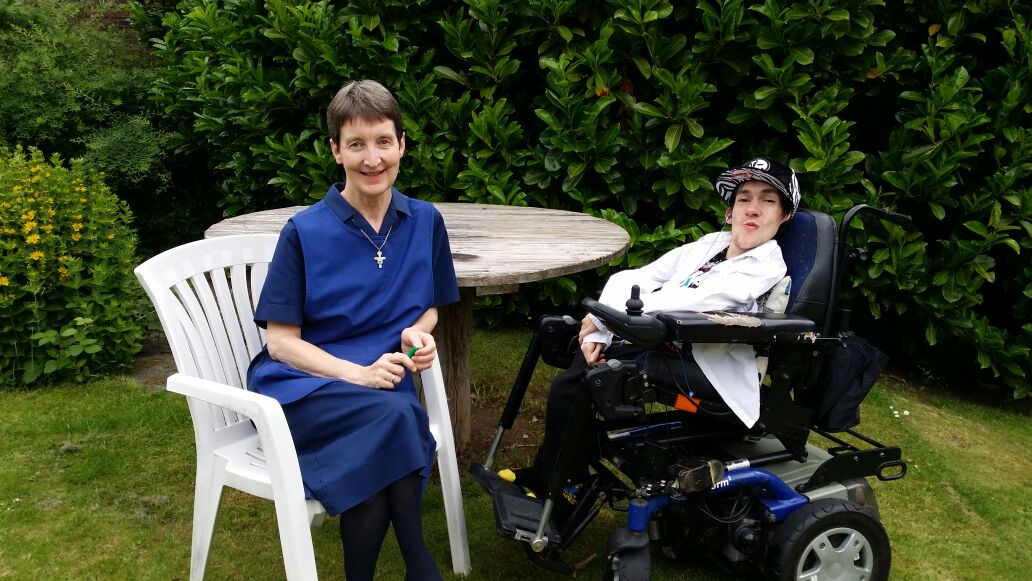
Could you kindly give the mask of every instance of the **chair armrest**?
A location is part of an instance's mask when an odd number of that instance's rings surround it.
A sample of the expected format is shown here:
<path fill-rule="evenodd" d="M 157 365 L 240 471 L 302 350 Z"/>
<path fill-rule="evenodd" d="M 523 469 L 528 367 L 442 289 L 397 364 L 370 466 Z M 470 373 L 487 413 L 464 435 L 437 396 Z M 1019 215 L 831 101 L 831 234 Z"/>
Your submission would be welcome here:
<path fill-rule="evenodd" d="M 659 313 L 656 318 L 665 325 L 669 339 L 686 342 L 701 343 L 743 343 L 758 344 L 781 343 L 814 342 L 816 325 L 813 321 L 802 317 L 777 313 L 702 312 L 684 311 Z"/>
<path fill-rule="evenodd" d="M 228 385 L 186 375 L 182 373 L 176 373 L 168 378 L 166 387 L 168 391 L 176 393 L 222 407 L 246 416 L 256 421 L 262 419 L 278 416 L 285 422 L 280 404 L 273 398 Z"/>
<path fill-rule="evenodd" d="M 203 402 L 219 406 L 247 417 L 252 421 L 268 466 L 272 486 L 276 496 L 301 505 L 305 502 L 299 463 L 291 433 L 280 403 L 273 398 L 231 386 L 183 374 L 177 373 L 167 379 L 167 390 Z"/>
<path fill-rule="evenodd" d="M 600 318 L 611 332 L 634 343 L 650 348 L 660 347 L 668 339 L 667 325 L 656 318 L 649 315 L 630 315 L 603 304 L 593 299 L 587 298 L 582 301 L 582 306 L 590 313 Z"/>

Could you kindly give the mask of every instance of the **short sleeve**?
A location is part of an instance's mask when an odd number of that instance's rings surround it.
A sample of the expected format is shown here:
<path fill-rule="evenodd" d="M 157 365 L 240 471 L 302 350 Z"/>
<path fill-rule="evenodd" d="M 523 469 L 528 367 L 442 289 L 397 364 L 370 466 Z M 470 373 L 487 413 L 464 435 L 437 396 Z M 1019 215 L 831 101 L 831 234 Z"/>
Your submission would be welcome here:
<path fill-rule="evenodd" d="M 433 307 L 439 307 L 459 301 L 459 293 L 449 241 L 443 218 L 435 208 L 433 214 L 433 272 L 434 288 Z"/>
<path fill-rule="evenodd" d="M 294 222 L 290 220 L 282 230 L 267 275 L 254 316 L 254 322 L 264 329 L 268 321 L 298 325 L 302 325 L 306 291 L 304 261 L 299 236 Z"/>

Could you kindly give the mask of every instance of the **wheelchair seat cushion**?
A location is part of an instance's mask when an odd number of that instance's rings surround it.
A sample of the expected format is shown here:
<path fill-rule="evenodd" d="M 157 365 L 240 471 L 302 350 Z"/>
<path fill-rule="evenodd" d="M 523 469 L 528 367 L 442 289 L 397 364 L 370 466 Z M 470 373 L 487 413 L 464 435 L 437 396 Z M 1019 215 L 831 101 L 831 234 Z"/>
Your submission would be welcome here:
<path fill-rule="evenodd" d="M 825 213 L 809 210 L 801 210 L 791 219 L 782 225 L 775 238 L 781 248 L 788 274 L 792 279 L 786 312 L 811 319 L 819 324 L 823 324 L 832 287 L 832 282 L 836 228 L 834 219 Z"/>

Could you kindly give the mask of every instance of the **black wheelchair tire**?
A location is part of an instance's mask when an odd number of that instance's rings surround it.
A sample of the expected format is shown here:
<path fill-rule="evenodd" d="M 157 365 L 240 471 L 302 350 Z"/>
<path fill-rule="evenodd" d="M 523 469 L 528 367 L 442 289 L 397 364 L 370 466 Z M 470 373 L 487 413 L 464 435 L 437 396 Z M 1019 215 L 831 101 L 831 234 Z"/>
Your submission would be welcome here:
<path fill-rule="evenodd" d="M 872 512 L 855 503 L 840 499 L 822 499 L 798 509 L 785 520 L 775 532 L 767 571 L 771 579 L 781 581 L 795 581 L 804 578 L 820 581 L 828 579 L 846 579 L 870 581 L 884 581 L 888 579 L 891 562 L 891 552 L 889 540 L 884 528 Z M 861 549 L 858 555 L 859 568 L 855 559 L 850 563 L 848 554 L 833 553 L 822 559 L 817 552 L 829 543 L 840 548 L 849 539 Z M 861 577 L 864 568 L 869 566 L 870 572 Z M 850 575 L 850 567 L 856 567 L 854 575 Z M 813 577 L 805 575 L 803 571 L 813 572 Z M 821 567 L 828 569 L 821 574 Z"/>
<path fill-rule="evenodd" d="M 648 546 L 643 548 L 624 550 L 607 559 L 604 565 L 603 581 L 649 581 L 651 577 L 651 558 Z"/>

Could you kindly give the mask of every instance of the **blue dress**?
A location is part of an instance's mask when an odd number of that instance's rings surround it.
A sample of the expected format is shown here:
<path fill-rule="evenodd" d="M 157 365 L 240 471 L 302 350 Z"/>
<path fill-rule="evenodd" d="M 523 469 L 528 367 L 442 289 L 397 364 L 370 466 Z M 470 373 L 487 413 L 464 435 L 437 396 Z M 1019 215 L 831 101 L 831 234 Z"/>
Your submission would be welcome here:
<path fill-rule="evenodd" d="M 303 339 L 342 359 L 368 366 L 385 353 L 400 351 L 400 331 L 411 325 L 428 309 L 458 301 L 458 291 L 444 221 L 432 204 L 408 198 L 395 189 L 379 235 L 374 235 L 371 227 L 340 194 L 342 184 L 334 184 L 321 201 L 295 215 L 283 229 L 255 313 L 255 321 L 262 326 L 269 321 L 299 325 Z M 428 476 L 435 448 L 424 409 L 416 394 L 412 377 L 407 373 L 394 390 L 375 389 L 335 379 L 316 377 L 274 360 L 265 349 L 252 360 L 248 373 L 248 389 L 277 399 L 283 407 L 294 440 L 307 496 L 320 500 L 331 515 L 341 513 L 379 492 L 389 484 L 413 472 Z M 363 231 L 383 250 L 383 267 L 378 267 L 375 248 Z"/>

